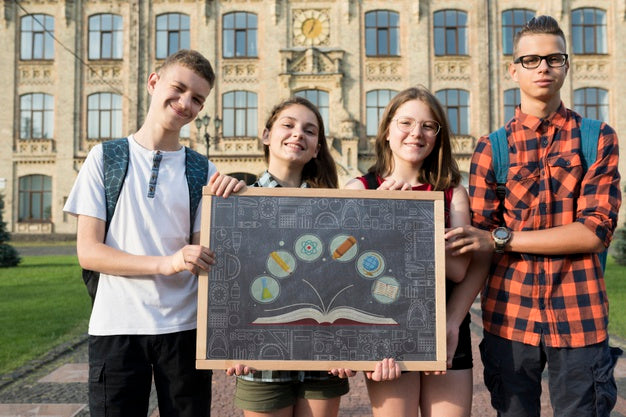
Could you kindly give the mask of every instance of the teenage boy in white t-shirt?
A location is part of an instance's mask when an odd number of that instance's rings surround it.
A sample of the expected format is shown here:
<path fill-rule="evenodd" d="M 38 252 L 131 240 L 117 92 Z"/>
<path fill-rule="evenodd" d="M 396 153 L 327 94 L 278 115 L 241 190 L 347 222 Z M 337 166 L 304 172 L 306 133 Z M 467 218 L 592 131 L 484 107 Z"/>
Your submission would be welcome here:
<path fill-rule="evenodd" d="M 179 142 L 179 130 L 197 117 L 213 85 L 216 76 L 208 60 L 196 51 L 181 50 L 167 58 L 162 67 L 148 77 L 147 88 L 152 99 L 145 121 L 139 130 L 128 137 L 129 149 L 128 169 L 108 231 L 105 233 L 106 207 L 103 174 L 103 145 L 96 145 L 87 157 L 63 210 L 77 216 L 77 253 L 82 268 L 101 272 L 89 325 L 89 399 L 91 416 L 147 416 L 150 390 L 153 374 L 161 416 L 210 416 L 211 372 L 195 370 L 195 350 L 197 295 L 197 272 L 209 270 L 214 263 L 214 252 L 199 245 L 200 211 L 190 220 L 189 193 L 185 173 L 185 149 Z M 209 184 L 215 194 L 225 197 L 244 186 L 243 182 L 217 173 L 215 166 L 208 162 Z"/>

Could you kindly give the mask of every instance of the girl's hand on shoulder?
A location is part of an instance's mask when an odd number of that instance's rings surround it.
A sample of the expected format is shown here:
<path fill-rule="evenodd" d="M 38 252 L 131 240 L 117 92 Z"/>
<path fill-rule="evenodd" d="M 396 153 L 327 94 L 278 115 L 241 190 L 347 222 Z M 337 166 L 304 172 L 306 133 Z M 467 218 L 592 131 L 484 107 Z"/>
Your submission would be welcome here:
<path fill-rule="evenodd" d="M 225 370 L 226 374 L 230 376 L 235 375 L 239 376 L 242 375 L 246 375 L 250 373 L 257 371 L 253 368 L 242 364 L 237 364 L 233 367 L 230 367 Z"/>
<path fill-rule="evenodd" d="M 338 377 L 341 378 L 347 378 L 352 377 L 356 375 L 356 372 L 350 369 L 344 368 L 332 368 L 328 373 Z"/>
<path fill-rule="evenodd" d="M 392 358 L 385 358 L 377 364 L 374 371 L 369 371 L 365 372 L 366 378 L 375 381 L 385 381 L 397 379 L 401 377 L 401 372 L 400 365 Z"/>
<path fill-rule="evenodd" d="M 236 193 L 245 190 L 247 187 L 243 180 L 237 180 L 236 178 L 216 172 L 211 177 L 208 184 L 212 193 L 217 196 L 223 196 L 224 198 L 228 197 L 232 193 Z"/>
<path fill-rule="evenodd" d="M 378 188 L 378 190 L 412 190 L 412 188 L 411 184 L 406 182 L 393 180 L 394 179 L 385 179 Z"/>

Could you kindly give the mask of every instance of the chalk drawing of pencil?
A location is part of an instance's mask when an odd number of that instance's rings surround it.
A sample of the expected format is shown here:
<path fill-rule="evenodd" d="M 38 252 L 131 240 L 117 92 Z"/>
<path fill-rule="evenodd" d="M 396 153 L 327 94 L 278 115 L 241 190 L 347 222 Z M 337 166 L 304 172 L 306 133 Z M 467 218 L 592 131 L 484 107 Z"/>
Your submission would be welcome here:
<path fill-rule="evenodd" d="M 270 253 L 271 258 L 287 273 L 291 272 L 291 268 L 290 267 L 280 256 L 276 251 L 274 251 Z"/>
<path fill-rule="evenodd" d="M 356 245 L 356 239 L 352 236 L 348 236 L 345 241 L 340 244 L 334 251 L 332 255 L 332 259 L 337 259 L 344 255 L 355 243 Z"/>

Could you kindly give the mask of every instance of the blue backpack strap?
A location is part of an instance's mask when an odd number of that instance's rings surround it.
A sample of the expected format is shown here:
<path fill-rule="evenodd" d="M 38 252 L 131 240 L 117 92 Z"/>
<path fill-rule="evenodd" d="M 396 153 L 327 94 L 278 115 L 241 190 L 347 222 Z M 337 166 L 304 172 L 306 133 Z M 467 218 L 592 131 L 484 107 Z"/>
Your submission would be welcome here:
<path fill-rule="evenodd" d="M 598 137 L 599 139 L 601 125 L 602 121 L 586 118 L 582 118 L 580 127 L 581 135 L 581 146 L 583 155 L 583 167 L 585 174 L 589 167 L 596 161 L 597 157 Z"/>
<path fill-rule="evenodd" d="M 505 128 L 501 127 L 496 131 L 489 134 L 489 139 L 491 143 L 492 151 L 492 163 L 496 179 L 497 186 L 496 187 L 496 193 L 501 202 L 503 201 L 506 193 L 506 183 L 509 166 L 509 156 L 507 136 Z"/>
<path fill-rule="evenodd" d="M 185 172 L 189 191 L 190 209 L 190 223 L 191 231 L 190 235 L 193 234 L 193 225 L 198 207 L 201 200 L 203 187 L 207 184 L 208 166 L 208 159 L 204 156 L 193 150 L 185 146 L 186 157 L 185 162 L 186 167 Z"/>
<path fill-rule="evenodd" d="M 598 144 L 602 122 L 598 120 L 586 118 L 582 118 L 580 127 L 581 137 L 582 159 L 583 168 L 585 174 L 590 166 L 596 161 Z M 607 248 L 603 251 L 597 254 L 603 271 L 605 270 L 608 250 Z"/>
<path fill-rule="evenodd" d="M 127 138 L 119 139 L 102 142 L 103 152 L 103 171 L 107 218 L 105 231 L 107 232 L 114 213 L 115 209 L 127 172 L 129 160 L 129 147 Z"/>

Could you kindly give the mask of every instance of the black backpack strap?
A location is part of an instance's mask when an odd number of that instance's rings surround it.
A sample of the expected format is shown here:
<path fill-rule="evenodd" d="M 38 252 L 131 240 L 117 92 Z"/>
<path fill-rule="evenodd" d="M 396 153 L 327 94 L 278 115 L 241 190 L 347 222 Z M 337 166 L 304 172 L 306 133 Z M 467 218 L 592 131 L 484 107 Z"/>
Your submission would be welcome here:
<path fill-rule="evenodd" d="M 201 201 L 203 192 L 203 187 L 207 184 L 208 166 L 208 159 L 204 156 L 193 150 L 185 146 L 186 157 L 185 162 L 185 174 L 189 191 L 190 209 L 190 237 L 193 233 L 193 226 L 198 206 Z"/>
<path fill-rule="evenodd" d="M 119 196 L 126 176 L 129 162 L 129 149 L 128 138 L 123 138 L 119 139 L 102 142 L 103 154 L 103 175 L 106 204 L 106 226 L 105 231 L 108 232 L 109 226 L 114 213 Z"/>
<path fill-rule="evenodd" d="M 369 172 L 362 176 L 366 180 L 367 184 L 367 189 L 369 189 L 376 190 L 379 186 L 378 179 L 376 174 L 372 172 Z"/>

